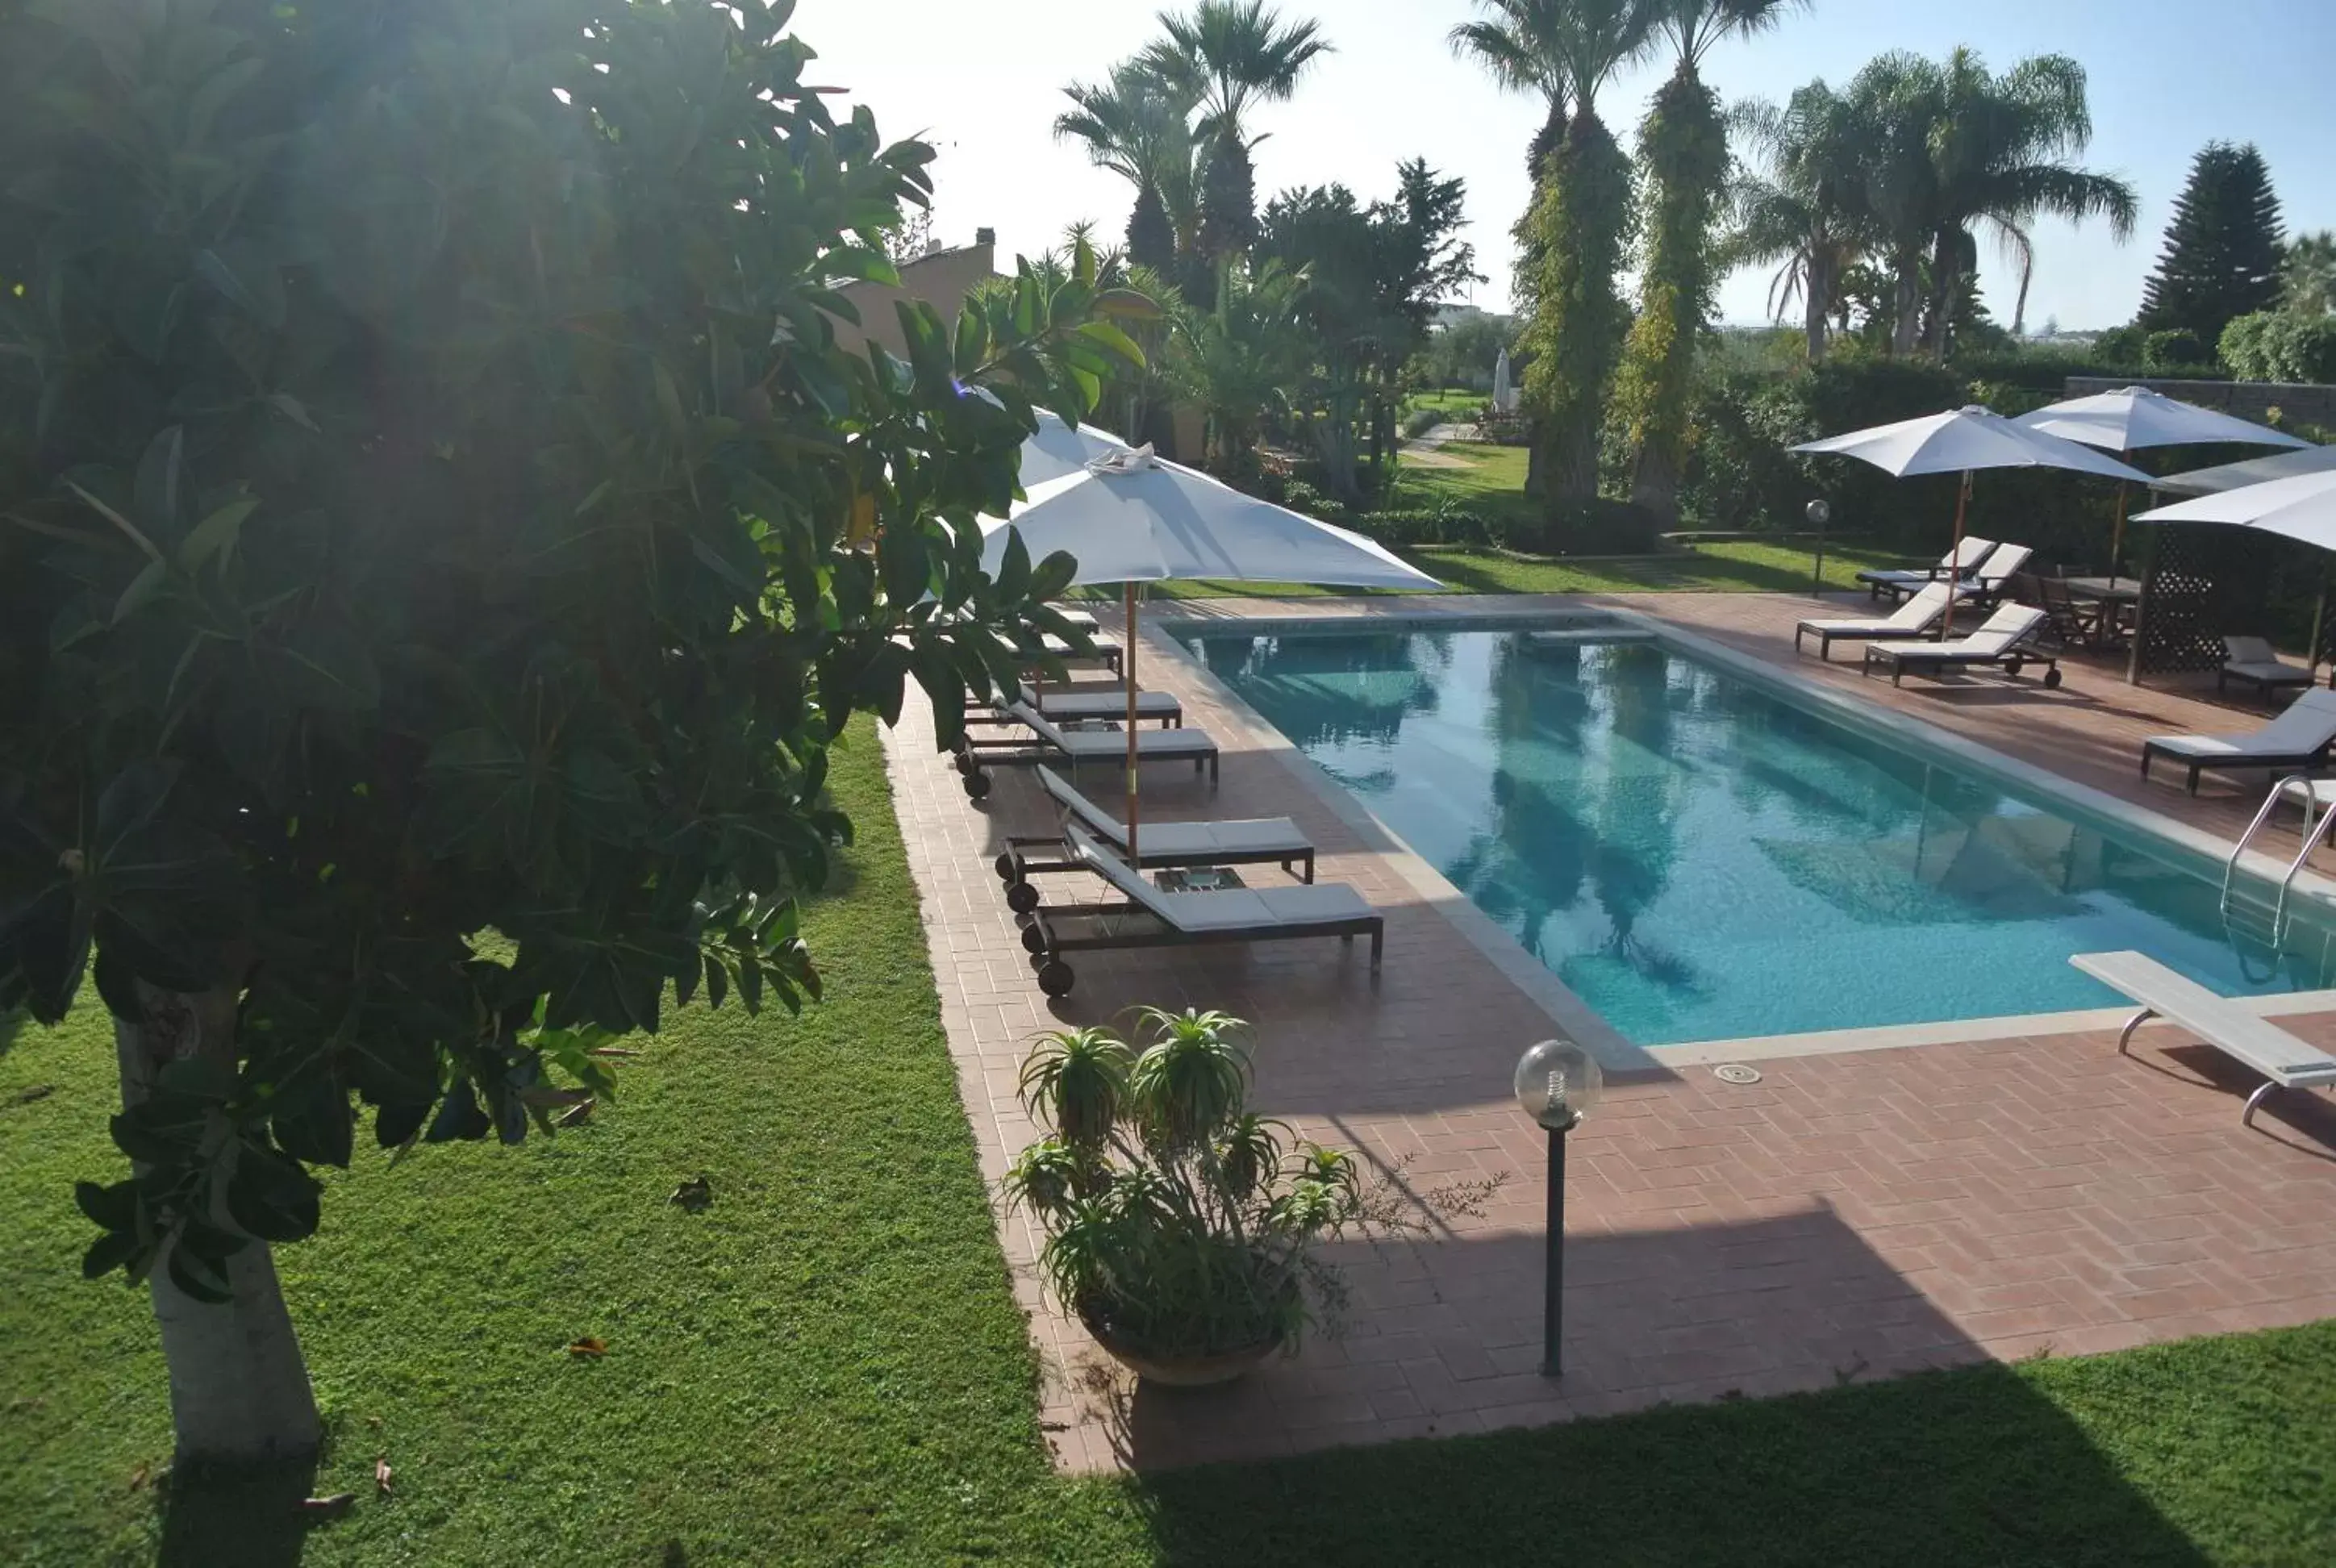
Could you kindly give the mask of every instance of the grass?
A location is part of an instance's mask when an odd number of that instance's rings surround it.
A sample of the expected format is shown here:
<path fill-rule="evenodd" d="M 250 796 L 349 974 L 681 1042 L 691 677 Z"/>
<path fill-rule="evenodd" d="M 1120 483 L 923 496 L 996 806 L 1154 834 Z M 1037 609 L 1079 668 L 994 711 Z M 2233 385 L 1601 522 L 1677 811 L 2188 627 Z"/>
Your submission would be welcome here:
<path fill-rule="evenodd" d="M 1403 401 L 1402 411 L 1405 414 L 1420 408 L 1433 408 L 1456 414 L 1474 414 L 1490 400 L 1487 394 L 1463 388 L 1438 388 L 1416 392 Z"/>
<path fill-rule="evenodd" d="M 1422 463 L 1407 458 L 1400 463 L 1387 506 L 1392 510 L 1434 510 L 1445 504 L 1474 511 L 1492 521 L 1525 521 L 1533 518 L 1533 507 L 1523 493 L 1529 454 L 1527 448 L 1474 443 L 1449 443 L 1437 449 L 1438 455 L 1453 463 Z"/>
<path fill-rule="evenodd" d="M 115 1283 L 84 1284 L 73 1268 L 87 1231 L 70 1202 L 71 1179 L 111 1174 L 112 1053 L 102 1019 L 85 1012 L 60 1031 L 23 1028 L 0 1061 L 0 1561 L 24 1565 L 300 1561 L 310 1564 L 1450 1563 L 2322 1564 L 2336 1550 L 2336 1326 L 2185 1343 L 2094 1359 L 1984 1368 L 1790 1399 L 1655 1411 L 1599 1423 L 1125 1480 L 1064 1481 L 1046 1464 L 1033 1398 L 1034 1364 L 990 1224 L 871 731 L 862 724 L 838 755 L 833 788 L 861 830 L 844 886 L 807 920 L 831 997 L 799 1020 L 688 1008 L 625 1070 L 621 1097 L 583 1127 L 523 1148 L 429 1147 L 393 1169 L 371 1151 L 331 1183 L 323 1233 L 278 1255 L 333 1438 L 316 1491 L 358 1493 L 352 1514 L 269 1556 L 256 1511 L 199 1529 L 194 1486 L 157 1487 L 170 1440 L 163 1373 L 143 1300 Z M 677 1181 L 705 1173 L 715 1201 L 695 1215 L 666 1202 Z M 597 1362 L 563 1353 L 584 1334 L 609 1346 Z M 375 1495 L 375 1457 L 395 1467 L 391 1495 Z"/>
<path fill-rule="evenodd" d="M 1571 560 L 1520 554 L 1482 547 L 1431 546 L 1397 552 L 1457 593 L 1620 593 L 1669 591 L 1809 591 L 1814 563 L 1813 551 L 1800 547 L 1750 541 L 1717 541 L 1663 556 Z M 1183 581 L 1148 584 L 1148 599 L 1183 599 L 1223 597 L 1304 598 L 1374 595 L 1378 591 L 1328 589 L 1304 585 Z M 1824 563 L 1825 586 L 1839 589 L 1854 589 L 1858 570 L 1906 566 L 1914 559 L 1899 553 L 1838 545 L 1828 548 Z M 1085 597 L 1116 601 L 1115 589 L 1094 589 Z"/>

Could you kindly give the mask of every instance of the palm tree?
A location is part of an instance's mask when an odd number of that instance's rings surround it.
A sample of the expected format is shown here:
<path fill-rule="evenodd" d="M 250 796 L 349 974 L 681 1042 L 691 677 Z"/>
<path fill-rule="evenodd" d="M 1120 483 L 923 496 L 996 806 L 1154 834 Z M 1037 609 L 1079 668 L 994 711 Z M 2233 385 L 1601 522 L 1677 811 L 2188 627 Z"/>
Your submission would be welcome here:
<path fill-rule="evenodd" d="M 1727 130 L 1718 97 L 1698 73 L 1701 60 L 1721 39 L 1768 30 L 1796 0 L 1665 0 L 1654 26 L 1674 48 L 1676 68 L 1656 94 L 1641 128 L 1639 150 L 1650 191 L 1640 310 L 1627 344 L 1619 389 L 1635 452 L 1632 500 L 1667 517 L 1676 513 L 1679 473 L 1684 461 L 1691 374 L 1697 341 L 1710 313 L 1715 278 L 1712 231 L 1721 206 L 1728 172 Z"/>
<path fill-rule="evenodd" d="M 1097 86 L 1076 83 L 1063 90 L 1075 107 L 1059 114 L 1053 125 L 1056 138 L 1083 141 L 1092 162 L 1129 180 L 1136 189 L 1136 199 L 1125 235 L 1131 259 L 1163 272 L 1173 268 L 1180 244 L 1190 244 L 1197 229 L 1198 209 L 1190 115 L 1195 102 L 1138 61 L 1115 65 L 1107 83 Z"/>
<path fill-rule="evenodd" d="M 1263 137 L 1249 134 L 1246 117 L 1254 103 L 1288 101 L 1307 65 L 1333 48 L 1312 19 L 1286 23 L 1261 0 L 1199 0 L 1188 15 L 1162 13 L 1158 19 L 1167 36 L 1146 49 L 1140 59 L 1155 75 L 1198 105 L 1202 114 L 1196 129 L 1206 148 L 1200 200 L 1202 252 L 1213 259 L 1248 249 L 1256 238 L 1255 186 L 1250 149 Z"/>
<path fill-rule="evenodd" d="M 1893 283 L 1891 353 L 1900 357 L 1912 353 L 1919 337 L 1926 256 L 1937 229 L 1937 170 L 1932 156 L 1932 132 L 1945 118 L 1945 81 L 1938 65 L 1911 54 L 1893 53 L 1872 60 L 1852 81 L 1847 91 L 1864 149 L 1864 204 L 1876 230 L 1876 247 Z"/>
<path fill-rule="evenodd" d="M 2063 160 L 2084 151 L 2091 136 L 2085 71 L 2064 54 L 2032 57 L 1998 78 L 1968 49 L 1957 49 L 1942 72 L 1942 112 L 1930 131 L 1931 157 L 1934 173 L 1925 346 L 1936 358 L 1947 355 L 1950 317 L 1981 227 L 1990 229 L 2020 268 L 2012 331 L 2020 332 L 2034 262 L 2029 225 L 2040 215 L 2077 221 L 2106 216 L 2117 240 L 2130 239 L 2138 213 L 2138 198 L 2127 181 L 2075 167 Z"/>
<path fill-rule="evenodd" d="M 2281 309 L 2307 316 L 2321 316 L 2336 310 L 2336 232 L 2325 230 L 2300 234 L 2287 245 L 2281 269 Z"/>
<path fill-rule="evenodd" d="M 1164 378 L 1176 397 L 1200 410 L 1205 417 L 1205 466 L 1221 476 L 1240 478 L 1254 466 L 1257 443 L 1265 417 L 1287 411 L 1290 395 L 1309 361 L 1311 344 L 1302 311 L 1305 276 L 1286 271 L 1277 260 L 1269 260 L 1253 273 L 1245 264 L 1224 267 L 1213 307 L 1202 310 L 1181 302 L 1172 307 Z"/>
<path fill-rule="evenodd" d="M 1770 287 L 1770 305 L 1781 323 L 1796 296 L 1801 299 L 1808 361 L 1820 364 L 1825 355 L 1829 321 L 1843 312 L 1844 277 L 1878 242 L 1878 232 L 1865 199 L 1864 138 L 1852 101 L 1818 80 L 1795 91 L 1783 108 L 1757 100 L 1738 104 L 1730 113 L 1731 129 L 1766 159 L 1768 173 L 1740 176 L 1730 195 L 1736 226 L 1722 251 L 1722 265 L 1781 264 Z"/>
<path fill-rule="evenodd" d="M 1586 502 L 1596 493 L 1598 437 L 1604 397 L 1628 330 L 1629 313 L 1615 287 L 1631 223 L 1629 161 L 1594 111 L 1596 93 L 1617 70 L 1643 54 L 1663 14 L 1663 0 L 1479 0 L 1489 15 L 1455 29 L 1449 39 L 1455 52 L 1476 60 L 1505 86 L 1540 91 L 1570 108 L 1563 135 L 1544 161 L 1533 208 L 1522 226 L 1519 293 L 1531 316 L 1523 340 L 1534 355 L 1523 385 L 1525 404 L 1536 420 L 1527 489 L 1562 502 Z"/>

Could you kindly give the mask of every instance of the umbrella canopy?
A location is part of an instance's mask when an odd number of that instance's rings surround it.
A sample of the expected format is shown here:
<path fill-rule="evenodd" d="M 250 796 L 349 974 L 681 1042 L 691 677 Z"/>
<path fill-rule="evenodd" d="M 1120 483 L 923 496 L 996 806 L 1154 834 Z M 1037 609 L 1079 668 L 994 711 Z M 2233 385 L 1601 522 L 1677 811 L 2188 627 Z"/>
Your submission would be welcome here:
<path fill-rule="evenodd" d="M 2048 467 L 2067 469 L 2146 483 L 2147 475 L 2078 443 L 2029 428 L 1978 405 L 1878 426 L 1790 447 L 1798 453 L 1830 453 L 1856 457 L 1897 476 L 2010 467 Z"/>
<path fill-rule="evenodd" d="M 1125 449 L 1125 443 L 1112 433 L 1084 424 L 1073 427 L 1055 414 L 1037 409 L 1038 431 L 1022 444 L 1019 478 L 1026 493 L 1043 483 L 1083 471 L 1087 463 Z"/>
<path fill-rule="evenodd" d="M 2150 482 L 2153 492 L 2177 496 L 2205 495 L 2281 479 L 2336 470 L 2336 445 L 2311 445 L 2301 449 L 2154 478 Z"/>
<path fill-rule="evenodd" d="M 2321 472 L 2233 489 L 2136 513 L 2134 521 L 2156 523 L 2205 522 L 2246 527 L 2299 541 L 2326 550 L 2336 550 L 2336 472 Z"/>
<path fill-rule="evenodd" d="M 985 521 L 984 569 L 995 572 L 1002 562 L 1009 534 L 1018 533 L 1034 561 L 1059 549 L 1077 557 L 1076 584 L 1214 579 L 1433 589 L 1442 586 L 1369 539 L 1243 493 L 1204 473 L 1155 457 L 1148 446 L 1102 457 L 1078 472 L 1033 488 L 1007 521 Z"/>
<path fill-rule="evenodd" d="M 1442 586 L 1372 541 L 1237 491 L 1205 474 L 1157 458 L 1148 445 L 1099 456 L 1080 471 L 1033 488 L 1007 521 L 985 521 L 984 569 L 994 574 L 1001 568 L 1010 539 L 1017 535 L 1033 560 L 1066 550 L 1078 559 L 1074 584 L 1124 583 L 1126 630 L 1122 664 L 1127 696 L 1125 794 L 1130 864 L 1139 863 L 1136 696 L 1136 583 L 1179 579 L 1239 580 L 1435 589 Z"/>
<path fill-rule="evenodd" d="M 2087 446 L 2029 428 L 1977 404 L 1957 410 L 1874 427 L 1795 446 L 1795 453 L 1854 456 L 1897 476 L 1942 472 L 1961 472 L 1952 550 L 1961 551 L 1971 472 L 1978 469 L 2051 467 L 2146 482 L 2147 476 Z M 1950 573 L 1944 624 L 1952 633 L 1958 578 Z"/>
<path fill-rule="evenodd" d="M 2028 428 L 2108 451 L 2124 452 L 2152 446 L 2213 443 L 2243 443 L 2301 447 L 2312 444 L 2301 438 L 2223 413 L 2172 398 L 2150 389 L 2132 387 L 2062 401 L 2020 416 L 2014 422 Z"/>

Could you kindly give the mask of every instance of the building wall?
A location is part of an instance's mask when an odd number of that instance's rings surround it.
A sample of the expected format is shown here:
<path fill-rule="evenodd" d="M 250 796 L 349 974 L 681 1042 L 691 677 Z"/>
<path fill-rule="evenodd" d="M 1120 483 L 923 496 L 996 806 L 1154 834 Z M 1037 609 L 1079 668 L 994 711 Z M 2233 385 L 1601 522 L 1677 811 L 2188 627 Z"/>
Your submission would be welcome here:
<path fill-rule="evenodd" d="M 995 239 L 991 230 L 982 229 L 972 245 L 928 253 L 900 267 L 900 287 L 862 282 L 849 284 L 839 292 L 854 303 L 861 318 L 859 327 L 836 317 L 836 338 L 847 350 L 858 353 L 871 340 L 904 358 L 908 350 L 895 306 L 901 299 L 921 298 L 932 306 L 947 326 L 951 326 L 964 297 L 975 285 L 995 275 Z"/>
<path fill-rule="evenodd" d="M 2153 389 L 2167 396 L 2261 423 L 2276 408 L 2288 422 L 2300 421 L 2321 426 L 2336 426 L 2336 385 L 2152 378 L 2139 380 L 2071 376 L 2065 382 L 2064 395 L 2074 398 L 2138 385 Z"/>

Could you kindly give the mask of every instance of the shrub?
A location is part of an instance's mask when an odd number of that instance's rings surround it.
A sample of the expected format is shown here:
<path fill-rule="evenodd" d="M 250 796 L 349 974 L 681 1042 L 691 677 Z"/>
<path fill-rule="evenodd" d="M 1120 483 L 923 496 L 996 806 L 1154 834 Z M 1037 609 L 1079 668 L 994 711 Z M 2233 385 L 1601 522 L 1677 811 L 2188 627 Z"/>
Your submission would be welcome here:
<path fill-rule="evenodd" d="M 2235 377 L 2247 381 L 2301 384 L 2336 383 L 2336 317 L 2310 317 L 2275 310 L 2235 317 L 2226 327 L 2220 341 L 2222 357 Z"/>
<path fill-rule="evenodd" d="M 2180 375 L 2212 365 L 2213 355 L 2195 332 L 2186 327 L 2148 333 L 2143 342 L 2143 360 L 2146 368 L 2155 375 Z"/>
<path fill-rule="evenodd" d="M 1506 542 L 1506 531 L 1479 513 L 1449 504 L 1435 509 L 1406 509 L 1370 512 L 1352 520 L 1351 525 L 1377 541 L 1398 550 L 1431 544 L 1495 545 Z"/>
<path fill-rule="evenodd" d="M 1319 1242 L 1357 1231 L 1413 1228 L 1392 1205 L 1374 1202 L 1355 1156 L 1295 1138 L 1287 1126 L 1249 1111 L 1250 1058 L 1233 1037 L 1246 1025 L 1222 1013 L 1144 1008 L 1139 1015 L 1151 1037 L 1140 1051 L 1108 1029 L 1094 1027 L 1043 1035 L 1020 1070 L 1021 1100 L 1047 1135 L 1024 1150 L 1003 1180 L 1006 1193 L 1046 1234 L 1039 1263 L 1056 1297 L 1108 1343 L 1153 1358 L 1190 1359 L 1296 1344 L 1319 1300 L 1335 1308 L 1344 1294 L 1336 1271 L 1313 1255 Z"/>
<path fill-rule="evenodd" d="M 1424 406 L 1415 408 L 1404 415 L 1401 424 L 1402 433 L 1407 439 L 1416 439 L 1436 426 L 1453 421 L 1454 416 L 1451 411 L 1440 407 Z"/>

